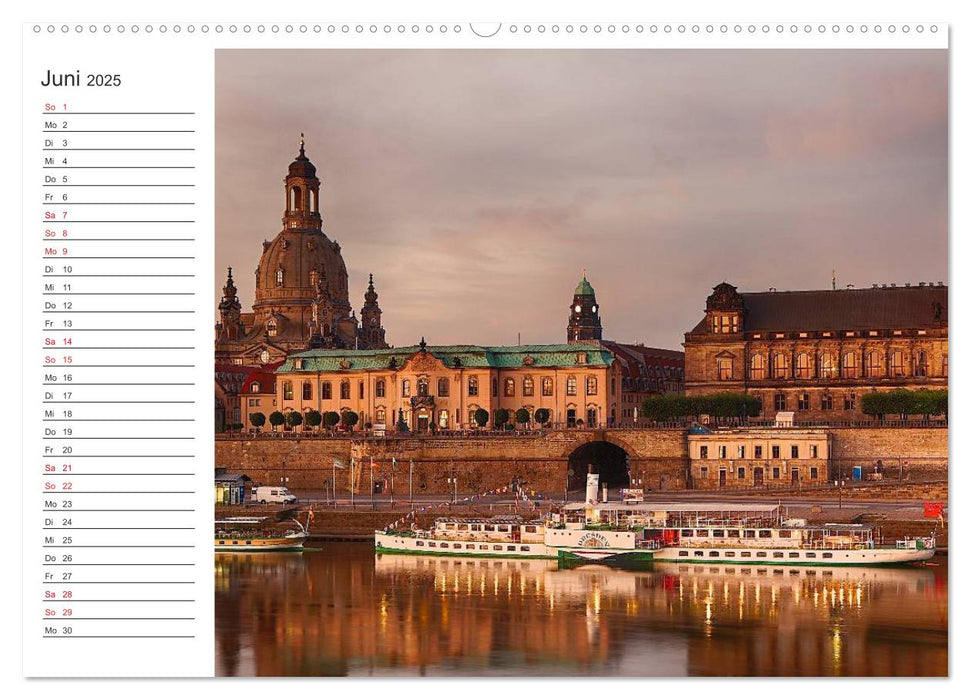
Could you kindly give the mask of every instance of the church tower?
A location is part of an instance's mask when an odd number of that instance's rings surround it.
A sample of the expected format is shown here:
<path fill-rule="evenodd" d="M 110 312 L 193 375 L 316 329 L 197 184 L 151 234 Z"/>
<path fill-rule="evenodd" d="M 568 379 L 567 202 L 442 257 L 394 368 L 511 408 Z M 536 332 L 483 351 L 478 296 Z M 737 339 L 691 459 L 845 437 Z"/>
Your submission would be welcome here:
<path fill-rule="evenodd" d="M 237 294 L 237 290 L 232 275 L 232 267 L 229 267 L 227 281 L 223 288 L 223 296 L 218 306 L 219 312 L 219 322 L 216 328 L 217 332 L 217 341 L 222 340 L 236 341 L 241 338 L 245 330 L 241 320 L 241 305 Z"/>
<path fill-rule="evenodd" d="M 354 347 L 358 328 L 348 297 L 348 276 L 339 245 L 323 232 L 319 198 L 321 185 L 316 168 L 306 155 L 304 142 L 301 136 L 299 153 L 289 166 L 284 182 L 285 206 L 282 219 L 283 228 L 272 241 L 264 242 L 264 250 L 256 271 L 254 318 L 251 334 L 258 337 L 265 335 L 274 345 L 289 351 L 303 349 L 309 345 L 311 337 L 316 333 L 315 344 L 322 342 L 322 347 Z"/>
<path fill-rule="evenodd" d="M 375 349 L 388 347 L 385 338 L 385 331 L 381 324 L 381 310 L 378 304 L 378 295 L 374 287 L 373 274 L 370 274 L 367 292 L 365 294 L 365 303 L 361 310 L 361 324 L 359 332 L 359 346 L 363 348 Z"/>
<path fill-rule="evenodd" d="M 573 342 L 587 340 L 602 340 L 602 329 L 598 305 L 596 299 L 594 290 L 588 281 L 584 273 L 583 277 L 574 292 L 567 329 L 567 342 Z"/>

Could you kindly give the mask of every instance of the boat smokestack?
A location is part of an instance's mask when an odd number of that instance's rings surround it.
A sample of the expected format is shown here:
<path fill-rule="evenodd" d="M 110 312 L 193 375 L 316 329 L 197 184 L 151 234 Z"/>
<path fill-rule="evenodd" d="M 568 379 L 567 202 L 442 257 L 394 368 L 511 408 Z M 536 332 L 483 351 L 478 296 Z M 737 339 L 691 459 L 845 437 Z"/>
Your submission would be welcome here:
<path fill-rule="evenodd" d="M 589 463 L 588 470 L 586 488 L 586 503 L 589 505 L 595 505 L 598 501 L 599 475 L 593 471 L 593 465 Z"/>

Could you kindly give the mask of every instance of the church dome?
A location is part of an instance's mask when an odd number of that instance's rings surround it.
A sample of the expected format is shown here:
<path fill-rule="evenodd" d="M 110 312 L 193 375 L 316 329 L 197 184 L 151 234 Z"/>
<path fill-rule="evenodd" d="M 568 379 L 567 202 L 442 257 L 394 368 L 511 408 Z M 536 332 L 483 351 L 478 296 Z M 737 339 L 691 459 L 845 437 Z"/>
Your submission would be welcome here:
<path fill-rule="evenodd" d="M 347 271 L 338 243 L 329 240 L 321 231 L 284 230 L 271 242 L 267 243 L 257 269 L 256 292 L 256 304 L 308 302 L 315 296 L 318 279 L 324 283 L 324 288 L 332 300 L 338 305 L 349 308 Z"/>
<path fill-rule="evenodd" d="M 288 173 L 288 178 L 291 177 L 311 179 L 316 178 L 316 168 L 305 154 L 305 146 L 303 134 L 301 134 L 300 147 L 299 154 L 289 166 Z"/>

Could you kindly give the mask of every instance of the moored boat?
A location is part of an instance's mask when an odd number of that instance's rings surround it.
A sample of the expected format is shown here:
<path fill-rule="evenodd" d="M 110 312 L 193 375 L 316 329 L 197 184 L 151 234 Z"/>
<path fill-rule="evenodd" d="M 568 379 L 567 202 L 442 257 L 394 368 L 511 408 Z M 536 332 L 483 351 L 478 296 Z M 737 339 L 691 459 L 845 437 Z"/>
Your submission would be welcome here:
<path fill-rule="evenodd" d="M 624 565 L 638 565 L 655 562 L 805 566 L 880 566 L 913 564 L 933 558 L 936 547 L 936 536 L 900 538 L 884 543 L 879 528 L 872 525 L 835 523 L 809 524 L 804 520 L 787 518 L 782 505 L 754 503 L 609 503 L 597 501 L 597 476 L 588 475 L 587 502 L 566 504 L 543 519 L 527 521 L 515 515 L 490 518 L 438 518 L 427 531 L 413 525 L 406 529 L 391 528 L 375 532 L 375 552 L 385 552 L 447 556 L 559 559 L 563 563 L 590 562 Z"/>
<path fill-rule="evenodd" d="M 501 558 L 555 558 L 555 554 L 547 554 L 544 538 L 546 526 L 543 520 L 525 520 L 519 516 L 498 516 L 490 518 L 473 518 L 443 517 L 436 519 L 429 529 L 410 528 L 405 530 L 391 529 L 375 532 L 375 552 L 401 553 L 446 556 L 496 557 Z"/>
<path fill-rule="evenodd" d="M 935 537 L 907 537 L 884 543 L 878 528 L 872 525 L 833 523 L 810 525 L 805 520 L 784 518 L 782 506 L 751 503 L 676 503 L 622 504 L 567 504 L 555 525 L 547 527 L 547 544 L 557 547 L 557 556 L 564 560 L 612 561 L 617 563 L 651 561 L 656 562 L 807 566 L 877 566 L 915 563 L 932 558 L 936 547 Z"/>
<path fill-rule="evenodd" d="M 267 517 L 240 517 L 226 518 L 215 521 L 214 547 L 217 552 L 262 552 L 300 551 L 304 549 L 304 543 L 309 535 L 308 529 L 312 513 L 308 513 L 308 522 L 306 526 L 295 519 L 296 528 L 281 528 L 279 524 L 271 523 Z"/>

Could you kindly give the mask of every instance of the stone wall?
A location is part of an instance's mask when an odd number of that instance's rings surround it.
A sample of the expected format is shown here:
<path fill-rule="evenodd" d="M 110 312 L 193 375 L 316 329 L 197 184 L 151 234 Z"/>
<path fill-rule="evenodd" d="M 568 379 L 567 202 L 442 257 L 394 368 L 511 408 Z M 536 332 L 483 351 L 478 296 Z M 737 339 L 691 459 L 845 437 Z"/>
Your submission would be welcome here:
<path fill-rule="evenodd" d="M 834 437 L 834 462 L 848 475 L 852 466 L 861 464 L 870 473 L 879 459 L 883 464 L 885 478 L 897 478 L 902 467 L 904 478 L 946 478 L 948 463 L 948 428 L 871 428 L 836 428 L 830 430 Z"/>
<path fill-rule="evenodd" d="M 451 493 L 453 487 L 448 480 L 454 474 L 459 480 L 458 493 L 478 493 L 507 484 L 517 477 L 534 490 L 552 493 L 562 492 L 566 485 L 570 454 L 587 443 L 603 440 L 617 444 L 629 454 L 632 479 L 640 479 L 646 488 L 684 488 L 687 457 L 685 433 L 680 430 L 600 431 L 596 430 L 563 430 L 528 436 L 411 437 L 378 439 L 326 438 L 264 438 L 255 440 L 242 438 L 216 438 L 216 465 L 246 474 L 261 484 L 278 484 L 283 477 L 292 488 L 322 490 L 335 478 L 334 458 L 348 466 L 352 456 L 356 465 L 354 479 L 356 493 L 368 493 L 373 458 L 375 480 L 384 482 L 382 488 L 389 489 L 392 457 L 397 460 L 394 489 L 397 494 L 407 493 L 410 466 L 414 495 Z M 336 470 L 338 496 L 347 492 L 351 476 L 349 469 Z"/>
<path fill-rule="evenodd" d="M 684 489 L 689 465 L 686 431 L 678 429 L 642 429 L 638 430 L 562 430 L 522 436 L 413 437 L 378 439 L 357 439 L 346 436 L 331 438 L 216 438 L 215 464 L 247 475 L 261 484 L 279 484 L 284 477 L 291 489 L 329 491 L 336 473 L 338 498 L 347 495 L 351 476 L 350 469 L 333 470 L 334 459 L 348 466 L 354 457 L 356 494 L 366 494 L 370 486 L 372 458 L 375 478 L 385 491 L 390 488 L 392 458 L 396 458 L 394 493 L 407 494 L 409 467 L 415 496 L 452 493 L 453 487 L 447 479 L 456 476 L 459 495 L 478 493 L 510 483 L 516 477 L 533 490 L 560 494 L 566 486 L 571 454 L 584 445 L 602 440 L 620 446 L 628 454 L 632 480 L 639 480 L 645 489 L 659 490 Z M 896 470 L 903 466 L 905 478 L 947 477 L 947 428 L 832 428 L 835 459 L 849 477 L 851 465 L 860 464 L 871 470 L 879 458 L 889 479 L 897 476 Z"/>

